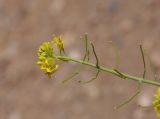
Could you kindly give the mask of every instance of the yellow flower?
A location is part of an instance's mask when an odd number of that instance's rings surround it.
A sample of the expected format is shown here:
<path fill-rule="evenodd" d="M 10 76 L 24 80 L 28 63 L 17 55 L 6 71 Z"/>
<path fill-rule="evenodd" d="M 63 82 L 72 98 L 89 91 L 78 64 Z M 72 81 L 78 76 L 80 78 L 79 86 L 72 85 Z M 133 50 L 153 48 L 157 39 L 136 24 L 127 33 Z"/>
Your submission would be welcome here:
<path fill-rule="evenodd" d="M 54 57 L 53 47 L 51 46 L 50 42 L 46 42 L 42 44 L 39 48 L 38 53 L 38 57 L 43 59 L 43 57 Z"/>
<path fill-rule="evenodd" d="M 157 114 L 157 116 L 159 116 L 160 118 L 160 89 L 159 87 L 155 96 L 155 98 L 153 102 L 153 106 Z"/>
<path fill-rule="evenodd" d="M 44 43 L 39 47 L 38 54 L 38 59 L 37 63 L 40 67 L 40 69 L 44 71 L 49 77 L 50 79 L 51 75 L 52 74 L 58 69 L 58 65 L 56 65 L 56 60 L 54 56 L 53 47 L 54 46 L 51 46 L 50 42 L 46 42 Z"/>
<path fill-rule="evenodd" d="M 61 36 L 56 37 L 54 34 L 53 38 L 54 36 L 53 40 L 53 44 L 57 46 L 60 52 L 61 55 L 63 51 L 64 54 L 65 53 L 64 48 L 64 41 L 63 41 Z"/>

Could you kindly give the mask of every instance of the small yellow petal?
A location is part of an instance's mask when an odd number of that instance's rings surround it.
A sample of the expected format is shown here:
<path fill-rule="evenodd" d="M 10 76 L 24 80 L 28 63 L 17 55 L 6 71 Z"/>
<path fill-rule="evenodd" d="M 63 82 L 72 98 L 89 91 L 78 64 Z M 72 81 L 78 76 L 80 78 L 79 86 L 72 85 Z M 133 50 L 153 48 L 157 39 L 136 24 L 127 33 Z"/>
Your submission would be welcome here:
<path fill-rule="evenodd" d="M 56 37 L 55 35 L 53 39 L 53 44 L 57 46 L 57 47 L 61 54 L 62 51 L 64 54 L 64 42 L 61 36 Z"/>
<path fill-rule="evenodd" d="M 50 78 L 52 74 L 58 69 L 58 65 L 56 65 L 56 60 L 54 56 L 55 55 L 53 51 L 53 47 L 50 42 L 46 42 L 44 43 L 43 43 L 40 47 L 38 51 L 38 59 L 37 63 L 40 67 L 40 69 L 44 71 Z"/>
<path fill-rule="evenodd" d="M 158 117 L 160 117 L 160 88 L 158 88 L 156 95 L 155 93 L 155 98 L 153 102 L 153 106 L 156 112 Z"/>

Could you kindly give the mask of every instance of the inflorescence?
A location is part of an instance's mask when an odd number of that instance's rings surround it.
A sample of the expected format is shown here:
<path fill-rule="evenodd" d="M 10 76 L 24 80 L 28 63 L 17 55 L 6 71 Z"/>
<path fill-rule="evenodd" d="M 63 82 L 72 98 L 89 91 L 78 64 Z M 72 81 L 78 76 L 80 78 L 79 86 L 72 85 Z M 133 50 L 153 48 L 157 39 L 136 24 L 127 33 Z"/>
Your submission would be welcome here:
<path fill-rule="evenodd" d="M 140 93 L 140 87 L 142 83 L 149 84 L 160 87 L 160 83 L 159 82 L 145 79 L 146 69 L 146 65 L 144 57 L 143 49 L 141 45 L 140 44 L 140 48 L 143 60 L 144 68 L 144 72 L 142 76 L 141 77 L 137 77 L 126 74 L 122 72 L 115 68 L 112 69 L 103 67 L 99 65 L 99 60 L 97 55 L 95 51 L 94 45 L 91 43 L 90 45 L 92 49 L 92 53 L 94 54 L 96 61 L 96 63 L 91 63 L 90 60 L 90 51 L 87 34 L 85 34 L 85 36 L 81 38 L 84 39 L 85 43 L 85 53 L 83 58 L 81 59 L 76 59 L 66 56 L 64 48 L 64 41 L 61 36 L 56 37 L 58 36 L 53 35 L 53 40 L 50 42 L 45 42 L 39 47 L 38 54 L 38 59 L 37 63 L 40 67 L 41 71 L 42 69 L 44 73 L 47 74 L 50 79 L 51 77 L 51 75 L 58 70 L 59 66 L 57 63 L 58 59 L 60 61 L 66 62 L 70 61 L 85 65 L 89 66 L 96 69 L 97 71 L 96 75 L 94 77 L 87 81 L 83 82 L 84 81 L 79 81 L 79 83 L 89 83 L 96 79 L 101 71 L 104 71 L 110 73 L 119 77 L 123 79 L 133 80 L 138 82 L 139 85 L 137 89 L 138 89 L 136 93 L 132 96 L 126 100 L 118 106 L 116 107 L 118 108 L 126 104 L 127 104 Z M 158 116 L 160 117 L 160 88 L 158 88 L 158 90 L 156 94 L 155 95 L 155 99 L 154 99 L 152 107 L 154 108 Z M 72 78 L 78 74 L 80 73 L 76 72 L 71 76 L 69 77 Z M 55 47 L 59 52 L 58 56 L 55 52 Z M 68 77 L 66 80 L 62 81 L 63 82 L 69 81 Z"/>
<path fill-rule="evenodd" d="M 56 64 L 57 60 L 55 57 L 54 49 L 54 45 L 56 45 L 58 48 L 61 54 L 62 51 L 64 54 L 64 48 L 63 46 L 64 42 L 61 37 L 62 36 L 56 37 L 55 35 L 53 42 L 54 43 L 48 42 L 46 42 L 42 44 L 39 48 L 38 53 L 38 59 L 37 63 L 40 67 L 45 73 L 46 74 L 50 77 L 48 78 L 51 78 L 51 75 L 58 69 L 59 65 Z"/>

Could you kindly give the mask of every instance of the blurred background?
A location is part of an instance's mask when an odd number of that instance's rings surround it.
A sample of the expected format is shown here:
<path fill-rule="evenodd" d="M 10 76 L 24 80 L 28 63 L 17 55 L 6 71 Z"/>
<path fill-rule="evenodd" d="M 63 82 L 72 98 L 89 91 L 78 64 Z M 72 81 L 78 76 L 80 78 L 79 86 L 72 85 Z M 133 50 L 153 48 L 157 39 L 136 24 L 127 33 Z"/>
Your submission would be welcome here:
<path fill-rule="evenodd" d="M 0 0 L 0 119 L 157 119 L 156 114 L 152 108 L 142 108 L 137 105 L 148 106 L 152 105 L 152 101 L 157 87 L 149 85 L 143 85 L 141 94 L 134 99 L 131 103 L 118 110 L 114 110 L 114 107 L 135 93 L 137 85 L 137 82 L 124 80 L 103 72 L 100 72 L 99 79 L 89 84 L 82 85 L 77 82 L 79 80 L 89 80 L 95 73 L 95 71 L 85 66 L 80 66 L 74 63 L 64 64 L 61 65 L 59 70 L 53 75 L 52 79 L 49 79 L 39 68 L 36 64 L 37 58 L 37 50 L 40 44 L 46 41 L 52 41 L 52 34 L 60 35 L 60 33 L 65 41 L 65 49 L 68 55 L 77 58 L 83 57 L 84 53 L 84 42 L 79 38 L 85 33 L 89 33 L 89 39 L 95 44 L 95 48 L 99 58 L 101 65 L 108 67 L 114 67 L 116 59 L 115 51 L 111 42 L 116 46 L 120 54 L 120 61 L 119 68 L 120 70 L 136 76 L 141 76 L 143 73 L 143 64 L 139 46 L 140 43 L 148 52 L 156 66 L 160 66 L 159 58 L 160 58 L 160 1 L 158 0 Z M 80 69 L 80 74 L 71 81 L 65 84 L 61 84 L 60 82 L 73 73 L 77 68 Z M 147 67 L 147 79 L 153 79 L 153 73 L 148 64 Z"/>

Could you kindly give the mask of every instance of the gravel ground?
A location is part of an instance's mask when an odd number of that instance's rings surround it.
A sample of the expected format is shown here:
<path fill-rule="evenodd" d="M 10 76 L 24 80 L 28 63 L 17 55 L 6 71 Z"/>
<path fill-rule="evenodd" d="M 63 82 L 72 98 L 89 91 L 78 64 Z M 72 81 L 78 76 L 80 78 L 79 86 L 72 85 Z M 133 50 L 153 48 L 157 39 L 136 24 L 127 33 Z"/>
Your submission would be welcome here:
<path fill-rule="evenodd" d="M 141 94 L 126 106 L 118 110 L 113 110 L 114 107 L 125 99 L 134 94 L 137 85 L 136 82 L 123 80 L 112 75 L 101 72 L 99 79 L 89 84 L 81 85 L 76 80 L 88 80 L 95 73 L 92 69 L 74 64 L 63 64 L 58 72 L 50 79 L 42 73 L 36 63 L 37 58 L 36 54 L 38 48 L 41 43 L 52 39 L 52 34 L 61 34 L 65 41 L 65 48 L 67 53 L 74 57 L 83 57 L 84 45 L 80 38 L 80 36 L 87 32 L 89 35 L 89 39 L 94 43 L 101 65 L 108 67 L 114 67 L 115 63 L 115 56 L 114 49 L 110 42 L 111 41 L 115 44 L 119 51 L 120 59 L 119 69 L 130 74 L 138 76 L 142 75 L 143 71 L 143 64 L 139 48 L 139 44 L 142 44 L 147 50 L 156 66 L 160 66 L 159 57 L 160 59 L 160 40 L 160 1 L 158 0 L 0 0 L 0 119 L 157 119 L 155 112 L 152 108 L 145 109 L 138 106 L 139 105 L 147 106 L 151 105 L 156 87 L 148 85 L 143 85 Z M 79 75 L 73 80 L 64 85 L 59 82 L 72 73 L 77 68 L 81 69 L 80 75 Z M 148 64 L 147 67 L 147 78 L 152 79 L 153 75 Z"/>

